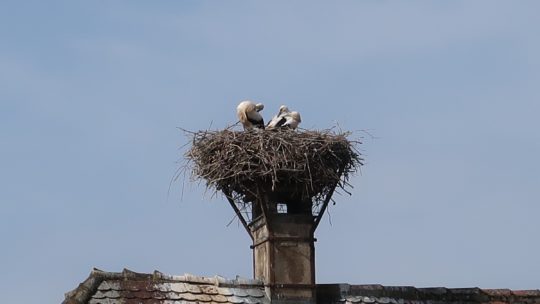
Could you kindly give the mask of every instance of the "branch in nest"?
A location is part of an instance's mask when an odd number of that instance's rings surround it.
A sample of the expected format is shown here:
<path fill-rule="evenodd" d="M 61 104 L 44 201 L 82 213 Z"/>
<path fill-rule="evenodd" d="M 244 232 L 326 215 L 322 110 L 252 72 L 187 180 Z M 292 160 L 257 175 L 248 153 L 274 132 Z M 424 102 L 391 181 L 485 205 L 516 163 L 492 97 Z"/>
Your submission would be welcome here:
<path fill-rule="evenodd" d="M 335 185 L 349 193 L 345 188 L 352 187 L 348 182 L 350 174 L 355 172 L 363 165 L 363 161 L 356 147 L 361 142 L 348 140 L 349 132 L 341 132 L 337 133 L 333 130 L 311 131 L 307 130 L 297 131 L 288 130 L 244 131 L 234 131 L 229 128 L 221 131 L 199 131 L 195 132 L 184 130 L 192 139 L 192 148 L 184 155 L 190 165 L 193 179 L 205 180 L 207 187 L 217 190 L 225 189 L 235 193 L 245 201 L 252 201 L 255 195 L 261 191 L 278 198 L 282 196 L 304 201 L 310 200 L 320 203 Z"/>

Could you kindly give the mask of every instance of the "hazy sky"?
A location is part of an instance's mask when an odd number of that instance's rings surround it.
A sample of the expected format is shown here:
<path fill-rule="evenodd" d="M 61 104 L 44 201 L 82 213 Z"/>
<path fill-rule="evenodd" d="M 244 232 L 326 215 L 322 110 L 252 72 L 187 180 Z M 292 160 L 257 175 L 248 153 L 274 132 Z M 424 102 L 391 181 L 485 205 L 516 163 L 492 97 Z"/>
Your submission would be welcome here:
<path fill-rule="evenodd" d="M 339 195 L 317 231 L 316 260 L 318 283 L 335 283 L 528 289 L 540 289 L 540 4 L 534 1 L 5 1 L 0 2 L 0 244 L 0 293 L 4 303 L 57 303 L 89 275 L 92 267 L 119 272 L 125 267 L 138 272 L 161 271 L 165 273 L 252 277 L 250 239 L 237 222 L 227 227 L 234 213 L 221 196 L 214 197 L 201 186 L 187 181 L 181 197 L 182 180 L 173 184 L 169 195 L 169 183 L 178 165 L 186 138 L 176 127 L 194 130 L 223 127 L 236 121 L 235 104 L 246 98 L 267 104 L 263 114 L 269 119 L 282 103 L 302 112 L 303 128 L 327 128 L 338 123 L 345 130 L 369 130 L 376 138 L 364 138 L 365 167 L 353 179 L 353 196 Z"/>

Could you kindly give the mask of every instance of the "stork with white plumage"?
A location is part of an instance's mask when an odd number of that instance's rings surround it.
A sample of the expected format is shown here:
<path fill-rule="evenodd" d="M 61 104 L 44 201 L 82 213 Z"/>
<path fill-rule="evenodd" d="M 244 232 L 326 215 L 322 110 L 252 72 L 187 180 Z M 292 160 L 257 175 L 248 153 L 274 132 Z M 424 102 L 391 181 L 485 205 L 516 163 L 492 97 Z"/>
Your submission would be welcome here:
<path fill-rule="evenodd" d="M 293 111 L 285 115 L 285 121 L 282 126 L 285 127 L 292 128 L 290 129 L 295 130 L 301 122 L 301 117 L 298 111 Z"/>
<path fill-rule="evenodd" d="M 264 109 L 264 105 L 261 103 L 256 104 L 250 101 L 246 100 L 241 102 L 237 107 L 237 115 L 245 130 L 258 129 L 264 129 L 264 120 L 259 112 Z"/>
<path fill-rule="evenodd" d="M 279 109 L 279 110 L 278 114 L 275 115 L 267 125 L 266 128 L 268 129 L 272 129 L 276 128 L 284 116 L 285 114 L 290 113 L 290 111 L 287 106 L 283 105 L 281 105 Z"/>
<path fill-rule="evenodd" d="M 279 110 L 278 115 L 274 116 L 267 126 L 267 129 L 288 128 L 295 130 L 298 126 L 301 121 L 300 114 L 296 111 L 290 111 L 287 106 L 282 105 Z"/>

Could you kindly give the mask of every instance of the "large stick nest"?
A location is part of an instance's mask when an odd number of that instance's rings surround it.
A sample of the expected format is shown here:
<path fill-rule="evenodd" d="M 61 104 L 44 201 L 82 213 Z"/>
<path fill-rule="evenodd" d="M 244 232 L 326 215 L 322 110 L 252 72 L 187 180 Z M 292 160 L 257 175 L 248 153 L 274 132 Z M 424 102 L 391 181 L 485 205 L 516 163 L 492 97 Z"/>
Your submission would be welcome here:
<path fill-rule="evenodd" d="M 316 203 L 321 201 L 337 187 L 344 189 L 352 186 L 347 182 L 350 174 L 355 172 L 364 163 L 356 147 L 361 142 L 348 140 L 349 132 L 336 132 L 332 130 L 314 131 L 293 131 L 288 129 L 259 131 L 234 131 L 227 129 L 219 131 L 208 131 L 188 132 L 192 137 L 192 148 L 185 153 L 194 178 L 204 180 L 209 188 L 239 197 L 245 202 L 252 202 L 258 197 L 265 195 L 275 202 L 308 201 Z"/>

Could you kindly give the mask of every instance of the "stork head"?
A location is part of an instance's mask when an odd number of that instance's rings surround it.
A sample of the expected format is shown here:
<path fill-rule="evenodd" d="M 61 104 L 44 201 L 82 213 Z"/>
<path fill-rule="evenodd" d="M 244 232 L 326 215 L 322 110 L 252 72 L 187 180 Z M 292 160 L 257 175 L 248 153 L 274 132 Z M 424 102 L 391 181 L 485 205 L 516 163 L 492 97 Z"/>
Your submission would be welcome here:
<path fill-rule="evenodd" d="M 258 113 L 259 112 L 264 109 L 264 105 L 262 103 L 258 103 L 255 105 L 255 109 Z"/>
<path fill-rule="evenodd" d="M 281 105 L 279 109 L 278 115 L 282 115 L 281 114 L 290 112 L 287 106 L 283 105 Z"/>

